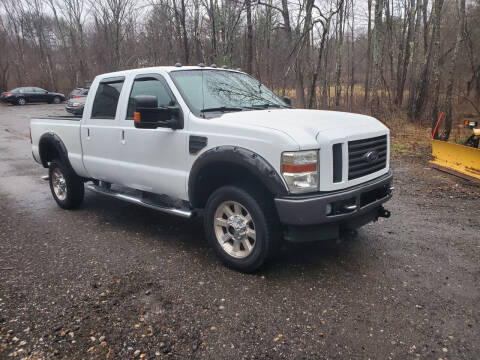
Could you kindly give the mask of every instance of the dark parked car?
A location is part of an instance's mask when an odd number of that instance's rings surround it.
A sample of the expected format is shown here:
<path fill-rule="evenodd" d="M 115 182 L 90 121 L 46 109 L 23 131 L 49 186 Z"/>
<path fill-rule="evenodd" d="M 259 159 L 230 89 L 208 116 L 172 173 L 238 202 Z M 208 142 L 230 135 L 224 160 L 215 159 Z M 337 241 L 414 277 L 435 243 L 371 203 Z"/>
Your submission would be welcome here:
<path fill-rule="evenodd" d="M 82 97 L 76 97 L 69 99 L 66 103 L 65 110 L 70 113 L 74 115 L 82 115 L 83 113 L 85 103 L 86 99 L 86 95 Z"/>
<path fill-rule="evenodd" d="M 53 92 L 49 92 L 43 89 L 36 87 L 20 87 L 9 91 L 5 92 L 0 95 L 0 101 L 13 104 L 24 105 L 28 102 L 29 103 L 38 102 L 42 102 L 53 103 L 58 104 L 65 100 L 65 96 L 62 94 Z"/>
<path fill-rule="evenodd" d="M 69 94 L 68 99 L 76 99 L 80 98 L 85 97 L 88 95 L 89 88 L 85 87 L 80 87 L 76 88 Z"/>

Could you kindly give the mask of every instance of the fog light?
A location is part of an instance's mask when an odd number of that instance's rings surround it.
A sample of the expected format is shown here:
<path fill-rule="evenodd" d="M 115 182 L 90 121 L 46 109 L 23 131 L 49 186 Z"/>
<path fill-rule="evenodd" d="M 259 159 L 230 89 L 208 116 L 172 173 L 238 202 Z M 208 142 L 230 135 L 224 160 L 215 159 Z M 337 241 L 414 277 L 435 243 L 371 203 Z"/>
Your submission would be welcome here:
<path fill-rule="evenodd" d="M 330 203 L 326 205 L 326 214 L 327 216 L 331 214 L 332 212 L 332 206 Z"/>

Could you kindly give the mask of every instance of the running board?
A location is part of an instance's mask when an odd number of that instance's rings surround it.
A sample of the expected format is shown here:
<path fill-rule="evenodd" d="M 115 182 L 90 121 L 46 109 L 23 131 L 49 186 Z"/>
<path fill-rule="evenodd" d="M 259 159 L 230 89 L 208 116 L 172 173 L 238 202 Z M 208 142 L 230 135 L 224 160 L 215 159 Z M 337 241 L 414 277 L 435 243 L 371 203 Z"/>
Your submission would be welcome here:
<path fill-rule="evenodd" d="M 167 207 L 157 204 L 147 202 L 140 198 L 130 195 L 129 195 L 109 189 L 103 188 L 96 185 L 92 184 L 86 186 L 87 189 L 94 192 L 111 197 L 125 201 L 159 211 L 165 213 L 178 216 L 185 218 L 192 218 L 192 211 L 185 209 L 175 208 L 171 207 Z"/>

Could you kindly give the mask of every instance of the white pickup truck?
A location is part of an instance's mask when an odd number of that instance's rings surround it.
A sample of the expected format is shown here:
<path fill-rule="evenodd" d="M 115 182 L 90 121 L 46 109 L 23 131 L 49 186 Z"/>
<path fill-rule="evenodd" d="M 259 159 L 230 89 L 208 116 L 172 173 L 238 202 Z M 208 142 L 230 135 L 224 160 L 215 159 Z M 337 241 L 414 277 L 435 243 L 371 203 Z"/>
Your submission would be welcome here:
<path fill-rule="evenodd" d="M 82 117 L 58 117 L 31 119 L 31 134 L 34 159 L 48 169 L 51 192 L 60 207 L 71 210 L 82 203 L 85 187 L 91 191 L 187 218 L 197 215 L 203 215 L 206 237 L 220 259 L 232 268 L 247 272 L 257 269 L 278 249 L 282 241 L 308 241 L 337 238 L 343 230 L 353 230 L 373 220 L 391 215 L 381 205 L 392 197 L 392 175 L 389 165 L 389 129 L 374 118 L 357 114 L 326 111 L 292 109 L 288 98 L 281 99 L 251 76 L 239 71 L 200 66 L 193 67 L 177 65 L 170 67 L 155 67 L 116 72 L 97 76 L 91 86 Z"/>

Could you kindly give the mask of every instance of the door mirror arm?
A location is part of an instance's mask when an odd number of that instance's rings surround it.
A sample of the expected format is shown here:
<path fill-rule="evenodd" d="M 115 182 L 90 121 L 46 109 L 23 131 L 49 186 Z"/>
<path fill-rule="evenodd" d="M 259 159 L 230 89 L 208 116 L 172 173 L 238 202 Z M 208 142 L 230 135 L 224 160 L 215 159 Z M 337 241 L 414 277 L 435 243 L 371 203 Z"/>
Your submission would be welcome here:
<path fill-rule="evenodd" d="M 282 99 L 285 104 L 289 107 L 292 107 L 292 102 L 290 98 L 286 96 L 285 95 Z"/>

